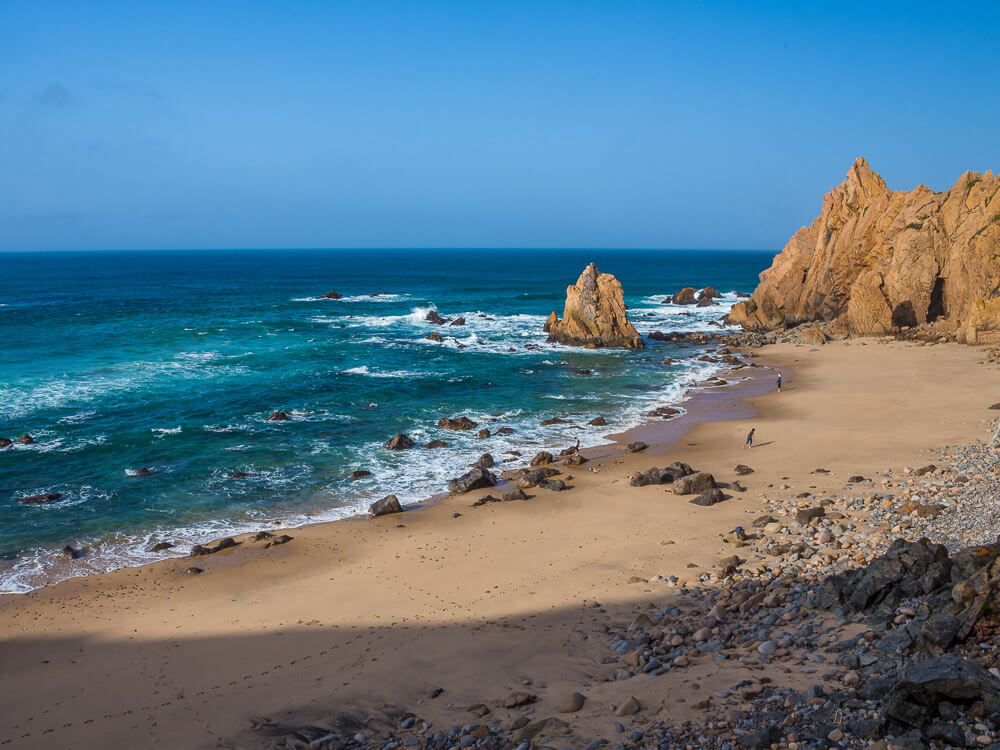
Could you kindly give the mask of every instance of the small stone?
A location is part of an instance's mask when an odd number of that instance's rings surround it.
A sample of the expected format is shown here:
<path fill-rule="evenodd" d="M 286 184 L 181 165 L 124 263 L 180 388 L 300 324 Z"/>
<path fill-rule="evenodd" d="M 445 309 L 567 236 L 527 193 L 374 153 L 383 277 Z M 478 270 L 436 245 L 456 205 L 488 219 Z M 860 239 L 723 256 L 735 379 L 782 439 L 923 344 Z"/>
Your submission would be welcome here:
<path fill-rule="evenodd" d="M 619 717 L 631 716 L 637 713 L 640 709 L 640 704 L 636 698 L 630 696 L 615 710 L 615 715 Z"/>
<path fill-rule="evenodd" d="M 581 710 L 586 700 L 584 696 L 578 692 L 573 692 L 562 700 L 557 708 L 560 713 L 574 713 Z"/>

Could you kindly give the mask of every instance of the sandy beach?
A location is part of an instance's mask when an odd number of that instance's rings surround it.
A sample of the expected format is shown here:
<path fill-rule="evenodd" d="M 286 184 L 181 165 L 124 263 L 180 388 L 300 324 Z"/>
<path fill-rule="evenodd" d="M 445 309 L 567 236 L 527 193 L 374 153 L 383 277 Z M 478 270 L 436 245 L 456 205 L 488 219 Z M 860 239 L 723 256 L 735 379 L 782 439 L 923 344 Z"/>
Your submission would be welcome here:
<path fill-rule="evenodd" d="M 561 716 L 571 730 L 557 745 L 577 748 L 615 733 L 614 723 L 654 719 L 675 723 L 696 716 L 698 702 L 749 676 L 800 687 L 816 680 L 798 663 L 701 660 L 683 670 L 608 682 L 608 633 L 628 626 L 639 606 L 668 606 L 686 582 L 695 582 L 733 551 L 722 537 L 751 522 L 776 500 L 843 491 L 847 477 L 924 464 L 929 450 L 989 438 L 990 404 L 996 401 L 996 365 L 982 364 L 982 349 L 954 344 L 927 346 L 874 339 L 856 339 L 819 346 L 780 344 L 757 350 L 759 395 L 736 403 L 714 394 L 682 421 L 641 428 L 634 435 L 652 444 L 644 453 L 626 454 L 613 445 L 590 450 L 587 465 L 562 468 L 568 491 L 529 490 L 531 500 L 470 506 L 486 490 L 459 496 L 401 515 L 336 522 L 291 530 L 292 542 L 268 549 L 254 541 L 198 560 L 180 559 L 65 582 L 27 594 L 0 597 L 0 745 L 21 748 L 141 746 L 194 748 L 285 747 L 294 728 L 374 732 L 412 713 L 439 730 L 475 723 L 508 725 L 519 709 L 496 704 L 518 691 L 535 695 L 531 717 Z M 630 487 L 629 474 L 678 460 L 747 489 L 714 506 L 700 508 L 662 486 Z M 581 711 L 558 714 L 560 703 L 575 690 L 587 698 Z M 623 719 L 611 708 L 637 698 L 642 712 Z M 775 369 L 785 376 L 781 394 L 771 388 Z M 743 450 L 743 437 L 755 426 L 755 448 Z M 675 575 L 679 583 L 631 583 Z M 754 473 L 737 477 L 735 465 L 751 465 Z M 481 704 L 490 711 L 481 718 L 467 709 Z M 205 570 L 199 575 L 184 574 L 193 564 Z"/>

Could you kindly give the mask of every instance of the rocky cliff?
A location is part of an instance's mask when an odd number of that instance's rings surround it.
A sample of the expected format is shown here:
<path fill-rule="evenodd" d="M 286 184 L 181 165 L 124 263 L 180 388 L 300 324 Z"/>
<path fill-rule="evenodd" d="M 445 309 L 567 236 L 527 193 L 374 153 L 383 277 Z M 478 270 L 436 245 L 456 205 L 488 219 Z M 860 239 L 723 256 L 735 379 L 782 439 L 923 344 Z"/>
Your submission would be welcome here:
<path fill-rule="evenodd" d="M 1000 336 L 1000 180 L 991 173 L 965 172 L 950 190 L 936 193 L 923 184 L 907 192 L 888 189 L 883 179 L 861 157 L 853 164 L 844 182 L 825 196 L 820 214 L 809 226 L 801 228 L 760 276 L 760 283 L 750 299 L 734 306 L 728 320 L 751 330 L 781 328 L 812 321 L 827 322 L 828 332 L 859 336 L 884 334 L 907 327 L 926 326 L 929 330 L 951 333 L 967 343 L 986 342 Z"/>
<path fill-rule="evenodd" d="M 644 347 L 642 339 L 627 317 L 621 284 L 613 275 L 600 273 L 595 264 L 591 263 L 585 269 L 575 285 L 569 286 L 562 319 L 553 311 L 546 322 L 544 330 L 548 332 L 550 342 L 593 348 L 602 347 L 618 347 L 640 349 Z"/>

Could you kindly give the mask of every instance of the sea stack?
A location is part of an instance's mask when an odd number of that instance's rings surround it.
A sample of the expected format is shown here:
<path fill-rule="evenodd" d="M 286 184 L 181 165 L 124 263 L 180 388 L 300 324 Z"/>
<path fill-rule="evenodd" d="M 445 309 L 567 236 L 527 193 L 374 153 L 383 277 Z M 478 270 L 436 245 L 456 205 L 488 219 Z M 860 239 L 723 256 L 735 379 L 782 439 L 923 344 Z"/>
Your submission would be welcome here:
<path fill-rule="evenodd" d="M 586 267 L 575 285 L 569 285 L 562 319 L 553 311 L 546 322 L 544 330 L 549 333 L 548 342 L 591 348 L 609 347 L 638 349 L 645 348 L 642 339 L 632 324 L 628 322 L 621 283 L 612 275 L 600 273 L 595 264 L 591 263 Z"/>
<path fill-rule="evenodd" d="M 949 190 L 937 193 L 922 184 L 907 192 L 888 189 L 884 180 L 861 157 L 853 164 L 844 182 L 825 196 L 820 214 L 809 226 L 799 229 L 765 272 L 751 298 L 734 306 L 727 320 L 750 330 L 785 328 L 809 322 L 824 324 L 829 333 L 853 336 L 883 335 L 903 328 L 926 327 L 929 332 L 946 333 L 965 343 L 985 343 L 1000 339 L 1000 264 L 996 259 L 1000 246 L 1000 177 L 966 171 Z"/>

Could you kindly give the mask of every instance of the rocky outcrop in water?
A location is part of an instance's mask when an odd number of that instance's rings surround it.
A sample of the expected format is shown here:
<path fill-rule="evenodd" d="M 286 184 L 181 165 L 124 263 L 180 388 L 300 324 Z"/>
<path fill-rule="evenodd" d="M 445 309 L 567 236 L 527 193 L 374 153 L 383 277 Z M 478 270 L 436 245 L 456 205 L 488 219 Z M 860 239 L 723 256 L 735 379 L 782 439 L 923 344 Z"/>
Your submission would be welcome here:
<path fill-rule="evenodd" d="M 612 275 L 600 273 L 595 264 L 591 263 L 584 270 L 576 284 L 568 287 L 563 316 L 560 320 L 554 311 L 546 322 L 550 342 L 590 348 L 609 347 L 639 349 L 644 347 L 642 339 L 632 324 L 628 322 L 621 283 Z"/>
<path fill-rule="evenodd" d="M 966 171 L 949 191 L 935 192 L 922 184 L 907 192 L 888 189 L 883 179 L 860 157 L 851 168 L 844 182 L 825 196 L 820 216 L 797 232 L 760 278 L 760 283 L 750 299 L 736 304 L 727 319 L 752 331 L 782 328 L 813 321 L 830 323 L 830 332 L 858 336 L 886 334 L 899 329 L 924 325 L 955 334 L 960 341 L 983 344 L 1000 336 L 1000 177 Z"/>

